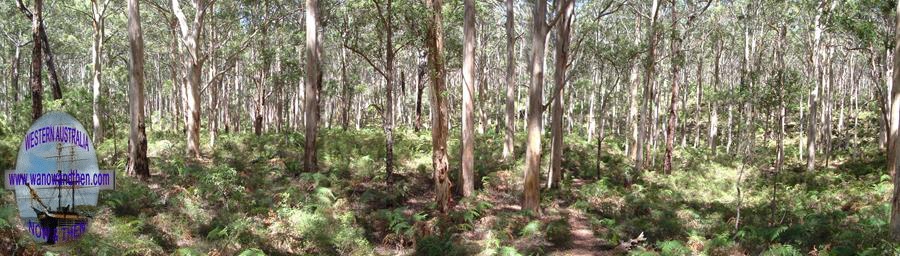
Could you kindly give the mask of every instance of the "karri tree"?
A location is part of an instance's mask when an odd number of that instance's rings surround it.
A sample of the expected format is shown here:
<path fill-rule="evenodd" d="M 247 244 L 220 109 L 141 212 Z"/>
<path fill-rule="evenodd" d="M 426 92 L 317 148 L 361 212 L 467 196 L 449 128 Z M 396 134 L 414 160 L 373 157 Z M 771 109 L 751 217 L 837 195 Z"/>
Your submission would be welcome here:
<path fill-rule="evenodd" d="M 144 108 L 144 58 L 144 43 L 141 25 L 141 20 L 139 4 L 138 0 L 128 0 L 127 6 L 128 26 L 128 36 L 130 49 L 129 62 L 129 90 L 130 128 L 129 159 L 127 169 L 127 173 L 139 176 L 144 179 L 150 177 L 149 164 L 147 157 L 147 140 L 145 131 Z"/>
<path fill-rule="evenodd" d="M 305 111 L 306 127 L 304 157 L 305 168 L 307 172 L 314 172 L 318 170 L 316 142 L 319 114 L 319 90 L 321 82 L 322 72 L 319 66 L 319 59 L 321 48 L 319 45 L 319 40 L 317 24 L 319 19 L 318 6 L 318 0 L 306 0 L 306 13 L 305 17 L 306 29 L 306 62 Z"/>
<path fill-rule="evenodd" d="M 435 200 L 441 213 L 447 213 L 450 209 L 450 189 L 452 185 L 449 176 L 449 166 L 447 142 L 449 131 L 449 113 L 446 90 L 444 59 L 443 53 L 444 45 L 443 33 L 442 0 L 425 0 L 430 14 L 425 42 L 428 50 L 429 75 L 431 88 L 432 129 L 431 133 L 432 141 L 432 155 L 433 177 L 435 188 Z"/>

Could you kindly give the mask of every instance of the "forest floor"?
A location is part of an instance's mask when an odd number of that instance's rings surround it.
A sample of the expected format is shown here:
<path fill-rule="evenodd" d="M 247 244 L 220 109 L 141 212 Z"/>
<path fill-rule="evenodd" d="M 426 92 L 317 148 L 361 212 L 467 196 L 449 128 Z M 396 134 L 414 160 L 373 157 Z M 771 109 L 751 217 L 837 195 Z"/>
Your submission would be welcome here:
<path fill-rule="evenodd" d="M 632 173 L 621 141 L 608 140 L 598 158 L 595 143 L 574 134 L 566 138 L 565 175 L 559 188 L 541 190 L 541 215 L 520 211 L 523 148 L 518 144 L 515 162 L 502 162 L 502 135 L 490 133 L 478 137 L 476 151 L 476 194 L 465 199 L 454 195 L 452 211 L 444 215 L 437 214 L 432 190 L 430 134 L 402 130 L 397 133 L 395 151 L 397 165 L 395 181 L 388 186 L 383 169 L 384 141 L 378 128 L 347 132 L 327 129 L 322 134 L 319 154 L 321 173 L 302 173 L 302 136 L 291 134 L 270 134 L 259 137 L 247 134 L 221 134 L 214 148 L 206 148 L 200 162 L 183 158 L 184 140 L 178 134 L 150 133 L 149 152 L 153 177 L 144 182 L 120 174 L 116 191 L 102 191 L 92 226 L 83 238 L 69 245 L 48 247 L 35 244 L 17 216 L 11 192 L 0 195 L 0 254 L 33 255 L 39 254 L 110 255 L 622 255 L 888 255 L 900 253 L 900 246 L 886 240 L 891 182 L 885 171 L 883 153 L 876 148 L 836 150 L 832 162 L 813 172 L 803 172 L 796 148 L 789 148 L 787 168 L 776 176 L 768 170 L 773 157 L 772 143 L 759 147 L 752 160 L 720 151 L 715 154 L 705 149 L 680 148 L 676 152 L 676 168 L 672 175 L 661 174 L 657 165 L 642 173 Z M 102 166 L 124 171 L 124 138 L 115 138 L 97 146 Z M 12 168 L 18 140 L 13 135 L 0 139 L 0 168 Z M 456 180 L 459 156 L 450 154 L 452 181 Z M 450 140 L 450 152 L 458 152 L 459 140 L 455 137 Z M 632 186 L 625 187 L 626 176 L 633 180 Z M 742 196 L 737 198 L 736 187 L 742 187 Z M 660 155 L 654 163 L 661 164 Z"/>

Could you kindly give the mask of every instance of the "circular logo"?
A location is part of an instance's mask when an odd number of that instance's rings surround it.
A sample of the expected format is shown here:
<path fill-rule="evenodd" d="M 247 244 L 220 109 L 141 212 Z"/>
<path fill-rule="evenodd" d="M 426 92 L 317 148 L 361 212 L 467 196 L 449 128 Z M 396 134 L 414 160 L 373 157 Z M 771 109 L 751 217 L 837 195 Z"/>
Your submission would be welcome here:
<path fill-rule="evenodd" d="M 19 149 L 15 170 L 8 170 L 4 176 L 5 187 L 10 190 L 14 190 L 20 217 L 28 230 L 37 241 L 49 244 L 57 244 L 76 240 L 86 233 L 93 215 L 90 211 L 97 204 L 99 191 L 103 189 L 113 189 L 115 185 L 115 171 L 99 171 L 96 153 L 90 138 L 82 125 L 70 115 L 62 112 L 48 112 L 33 123 L 24 136 Z"/>

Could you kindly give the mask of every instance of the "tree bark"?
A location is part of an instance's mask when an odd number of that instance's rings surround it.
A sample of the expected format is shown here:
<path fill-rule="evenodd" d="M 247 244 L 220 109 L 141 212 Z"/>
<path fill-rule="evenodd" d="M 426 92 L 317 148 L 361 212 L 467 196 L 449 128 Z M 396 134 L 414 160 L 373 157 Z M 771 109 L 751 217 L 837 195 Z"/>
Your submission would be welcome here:
<path fill-rule="evenodd" d="M 475 11 L 474 0 L 464 0 L 464 57 L 462 70 L 463 74 L 462 97 L 462 127 L 461 142 L 462 146 L 461 167 L 460 181 L 461 185 L 461 193 L 463 197 L 467 197 L 474 193 L 474 150 L 475 145 L 474 130 L 474 120 L 473 116 L 474 106 L 473 99 L 475 91 Z"/>
<path fill-rule="evenodd" d="M 778 117 L 779 127 L 778 133 L 776 138 L 777 150 L 776 162 L 773 174 L 773 193 L 771 205 L 772 219 L 774 221 L 776 213 L 777 183 L 777 175 L 783 170 L 784 156 L 784 142 L 786 119 L 785 92 L 785 74 L 784 53 L 786 33 L 786 28 L 783 24 L 779 30 L 779 36 L 778 49 L 776 61 L 777 61 L 778 72 L 777 76 L 778 82 L 778 89 L 779 109 L 777 113 Z"/>
<path fill-rule="evenodd" d="M 708 139 L 708 145 L 710 150 L 713 155 L 716 155 L 717 146 L 718 124 L 718 99 L 712 98 L 708 100 L 710 112 L 709 116 Z M 722 46 L 722 39 L 716 39 L 715 62 L 714 72 L 713 93 L 715 95 L 721 82 L 720 77 L 720 70 Z"/>
<path fill-rule="evenodd" d="M 544 65 L 546 37 L 549 27 L 545 22 L 546 18 L 547 1 L 540 0 L 535 3 L 533 9 L 532 44 L 532 51 L 530 67 L 531 71 L 531 84 L 529 88 L 529 101 L 527 121 L 526 168 L 524 180 L 524 196 L 522 206 L 523 210 L 530 211 L 536 214 L 540 214 L 540 196 L 539 192 L 540 184 L 541 141 L 542 125 L 542 98 L 544 74 Z"/>
<path fill-rule="evenodd" d="M 653 87 L 655 64 L 655 53 L 657 40 L 656 25 L 659 9 L 659 0 L 654 0 L 651 11 L 652 12 L 648 30 L 649 43 L 647 56 L 645 62 L 645 69 L 643 99 L 641 110 L 637 140 L 635 145 L 637 153 L 634 168 L 635 172 L 642 172 L 644 165 L 644 150 L 647 149 L 648 153 L 653 148 L 645 146 L 645 141 L 648 133 L 656 129 L 648 129 L 652 120 L 649 118 L 652 114 L 650 110 L 650 105 L 653 98 Z"/>
<path fill-rule="evenodd" d="M 347 73 L 346 48 L 341 47 L 340 55 L 342 95 L 341 120 L 342 130 L 346 130 L 349 126 L 350 116 L 350 112 L 352 101 L 352 95 L 350 83 L 348 80 Z M 343 41 L 343 45 L 347 43 L 348 33 L 345 26 L 343 31 L 341 32 L 341 36 Z"/>
<path fill-rule="evenodd" d="M 569 59 L 568 56 L 571 21 L 571 17 L 574 11 L 574 0 L 562 0 L 558 4 L 559 26 L 557 29 L 557 34 L 556 57 L 554 71 L 554 81 L 558 91 L 551 100 L 553 101 L 551 113 L 551 165 L 547 188 L 553 188 L 558 185 L 561 178 L 563 150 L 565 146 L 563 141 L 564 131 L 562 126 L 563 102 L 565 93 L 566 77 L 566 71 Z"/>
<path fill-rule="evenodd" d="M 91 1 L 93 35 L 92 48 L 92 99 L 93 111 L 92 115 L 93 133 L 93 141 L 97 144 L 101 143 L 105 137 L 103 125 L 104 121 L 102 117 L 106 115 L 103 102 L 101 100 L 102 66 L 102 59 L 104 43 L 106 9 L 108 1 L 102 3 L 96 0 Z"/>
<path fill-rule="evenodd" d="M 130 48 L 130 81 L 129 85 L 130 127 L 129 160 L 127 173 L 140 176 L 143 180 L 150 177 L 149 166 L 147 156 L 147 140 L 145 132 L 144 112 L 144 47 L 140 19 L 139 4 L 138 0 L 128 0 L 127 6 L 128 26 L 128 36 Z"/>
<path fill-rule="evenodd" d="M 52 93 L 54 100 L 62 99 L 62 93 L 58 78 L 54 55 L 52 53 L 47 35 L 45 29 L 42 18 L 38 26 L 39 37 L 40 37 L 42 53 L 45 58 L 45 62 L 48 68 L 48 79 L 51 84 Z M 26 17 L 30 21 L 34 19 L 32 12 L 28 9 L 21 0 L 16 0 L 18 8 Z"/>
<path fill-rule="evenodd" d="M 813 51 L 813 64 L 815 80 L 815 87 L 810 91 L 808 104 L 809 106 L 809 122 L 807 128 L 807 170 L 812 172 L 815 168 L 817 123 L 818 100 L 822 85 L 823 80 L 821 62 L 821 39 L 824 32 L 824 25 L 823 21 L 825 9 L 828 0 L 821 0 L 817 8 L 817 14 L 815 17 Z"/>
<path fill-rule="evenodd" d="M 695 136 L 693 145 L 696 149 L 699 145 L 702 145 L 700 141 L 702 136 L 702 131 L 701 127 L 702 122 L 701 111 L 702 113 L 703 87 L 703 75 L 704 57 L 701 53 L 698 57 L 697 72 L 697 85 L 696 90 L 697 96 L 697 100 L 695 103 L 694 117 L 695 127 Z M 703 49 L 703 43 L 701 43 L 701 49 Z"/>
<path fill-rule="evenodd" d="M 515 111 L 516 97 L 516 69 L 515 46 L 516 41 L 515 28 L 515 23 L 514 0 L 505 0 L 506 20 L 506 37 L 507 41 L 506 52 L 507 53 L 506 60 L 506 116 L 505 135 L 503 153 L 503 157 L 505 161 L 510 162 L 514 157 L 515 125 L 516 115 Z"/>
<path fill-rule="evenodd" d="M 428 52 L 428 64 L 431 69 L 430 76 L 431 81 L 432 141 L 433 178 L 435 185 L 435 200 L 441 213 L 447 213 L 450 209 L 450 194 L 451 182 L 449 178 L 449 168 L 447 146 L 447 139 L 449 131 L 448 124 L 449 111 L 445 93 L 446 89 L 445 78 L 446 74 L 443 57 L 442 0 L 425 0 L 431 14 L 426 41 Z"/>
<path fill-rule="evenodd" d="M 895 57 L 893 60 L 893 69 L 891 98 L 890 119 L 890 140 L 888 150 L 888 170 L 893 176 L 893 184 L 894 186 L 891 206 L 890 229 L 894 241 L 900 241 L 900 176 L 897 171 L 900 166 L 900 157 L 897 156 L 900 148 L 900 58 Z M 900 2 L 897 2 L 896 9 L 898 15 L 895 21 L 895 26 L 900 27 Z M 894 43 L 894 53 L 900 52 L 900 44 Z M 894 38 L 895 42 L 900 42 L 900 33 L 895 33 Z"/>
<path fill-rule="evenodd" d="M 10 86 L 13 91 L 13 102 L 18 102 L 20 98 L 19 83 L 19 76 L 20 78 L 19 68 L 21 57 L 21 47 L 25 45 L 23 45 L 16 42 L 15 45 L 15 50 L 14 57 L 11 64 Z"/>
<path fill-rule="evenodd" d="M 318 91 L 321 75 L 319 60 L 320 47 L 317 40 L 319 15 L 318 4 L 318 0 L 306 0 L 305 24 L 306 26 L 306 72 L 305 103 L 306 127 L 304 156 L 305 162 L 305 168 L 307 172 L 317 172 L 318 168 L 316 142 L 318 126 L 318 121 L 319 109 L 318 102 L 319 98 Z"/>
<path fill-rule="evenodd" d="M 425 86 L 423 79 L 426 72 L 426 68 L 427 63 L 425 55 L 427 55 L 427 51 L 419 58 L 419 62 L 417 66 L 417 74 L 416 97 L 416 104 L 415 108 L 416 113 L 414 129 L 415 132 L 419 132 L 422 126 L 422 96 L 424 92 Z"/>
<path fill-rule="evenodd" d="M 188 55 L 183 57 L 184 67 L 188 68 L 187 85 L 185 89 L 185 97 L 188 113 L 187 124 L 187 133 L 188 155 L 196 159 L 200 158 L 199 134 L 200 126 L 200 113 L 201 109 L 200 100 L 200 87 L 202 67 L 206 57 L 201 55 L 200 49 L 201 45 L 200 38 L 202 31 L 205 14 L 208 11 L 207 0 L 193 0 L 193 4 L 196 8 L 194 18 L 189 27 L 188 22 L 180 6 L 179 0 L 172 0 L 172 9 L 176 16 L 181 33 L 181 40 L 185 47 L 186 55 Z"/>
<path fill-rule="evenodd" d="M 33 120 L 39 119 L 43 113 L 43 107 L 42 103 L 43 97 L 43 88 L 41 76 L 42 43 L 40 39 L 40 24 L 42 24 L 42 12 L 43 0 L 34 0 L 34 12 L 32 20 L 32 36 L 33 44 L 30 82 L 32 98 L 32 114 Z"/>
<path fill-rule="evenodd" d="M 264 112 L 266 111 L 268 94 L 267 89 L 267 82 L 269 78 L 270 70 L 269 57 L 265 54 L 269 47 L 268 42 L 269 37 L 268 32 L 268 25 L 263 21 L 268 19 L 268 1 L 264 1 L 262 9 L 266 10 L 262 13 L 257 22 L 261 25 L 262 36 L 258 46 L 259 50 L 255 51 L 256 57 L 262 59 L 262 65 L 257 72 L 258 78 L 256 81 L 256 91 L 253 118 L 254 135 L 261 136 L 264 128 Z M 304 98 L 306 95 L 304 92 Z"/>
<path fill-rule="evenodd" d="M 672 83 L 670 97 L 670 103 L 669 105 L 666 136 L 666 149 L 664 163 L 664 174 L 670 174 L 672 170 L 672 160 L 674 148 L 674 138 L 677 124 L 678 94 L 680 91 L 679 86 L 679 70 L 683 60 L 680 49 L 680 42 L 681 38 L 677 29 L 677 10 L 675 1 L 673 1 L 671 10 L 672 30 L 672 36 L 670 42 L 670 50 L 673 54 L 671 68 Z"/>
<path fill-rule="evenodd" d="M 386 174 L 386 181 L 389 185 L 393 183 L 393 148 L 394 144 L 393 131 L 394 127 L 393 106 L 393 82 L 395 51 L 393 43 L 392 7 L 392 0 L 387 0 L 385 6 L 385 26 L 386 30 L 385 47 L 385 59 L 386 101 L 384 106 L 383 123 L 383 128 L 386 138 L 386 156 L 385 160 Z"/>
<path fill-rule="evenodd" d="M 639 129 L 640 129 L 638 111 L 638 94 L 641 86 L 638 73 L 640 66 L 637 60 L 638 56 L 635 56 L 634 62 L 632 61 L 629 79 L 630 87 L 628 99 L 629 101 L 628 115 L 626 121 L 629 125 L 630 135 L 628 138 L 628 144 L 626 144 L 626 150 L 628 153 L 629 158 L 633 163 L 637 163 Z M 635 35 L 633 45 L 636 47 L 640 46 L 640 23 L 640 16 L 636 16 L 635 25 Z"/>

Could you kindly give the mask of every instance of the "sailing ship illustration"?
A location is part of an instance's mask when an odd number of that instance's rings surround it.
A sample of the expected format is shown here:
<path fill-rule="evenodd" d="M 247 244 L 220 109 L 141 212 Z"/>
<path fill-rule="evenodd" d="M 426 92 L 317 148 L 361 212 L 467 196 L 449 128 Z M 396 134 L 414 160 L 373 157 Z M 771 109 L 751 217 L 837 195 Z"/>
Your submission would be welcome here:
<path fill-rule="evenodd" d="M 35 236 L 45 239 L 47 244 L 54 244 L 74 240 L 86 231 L 86 226 L 93 217 L 89 214 L 79 210 L 75 195 L 82 190 L 94 186 L 80 186 L 81 181 L 77 180 L 77 175 L 68 175 L 62 170 L 70 170 L 73 163 L 88 159 L 75 159 L 75 145 L 63 145 L 63 143 L 57 143 L 56 155 L 44 156 L 56 160 L 56 171 L 58 175 L 54 176 L 53 183 L 57 186 L 39 187 L 34 187 L 26 183 L 30 193 L 31 207 L 37 216 L 40 231 L 36 232 L 32 231 Z M 48 199 L 47 194 L 55 195 L 57 202 L 56 206 L 46 204 L 42 199 L 41 194 L 45 195 L 44 199 Z M 38 193 L 39 190 L 50 190 L 55 192 L 50 193 L 46 192 Z"/>

